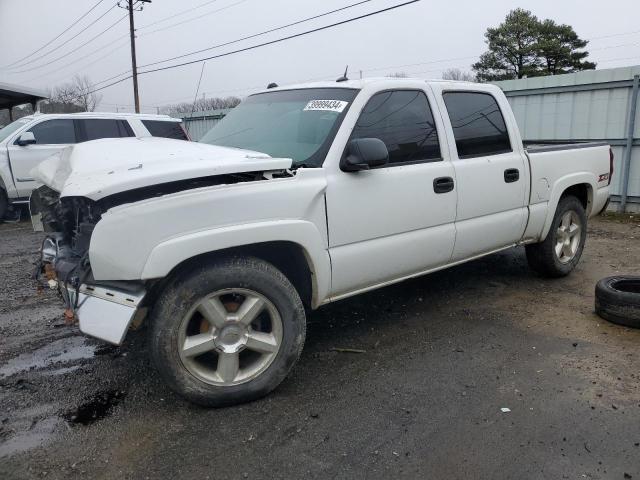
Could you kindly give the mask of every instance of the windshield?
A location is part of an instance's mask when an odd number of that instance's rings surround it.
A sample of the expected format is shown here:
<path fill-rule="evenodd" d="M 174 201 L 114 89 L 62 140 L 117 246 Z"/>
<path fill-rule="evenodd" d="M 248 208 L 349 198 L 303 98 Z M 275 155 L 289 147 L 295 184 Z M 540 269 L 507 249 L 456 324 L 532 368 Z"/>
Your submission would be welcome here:
<path fill-rule="evenodd" d="M 203 137 L 200 142 L 221 146 L 240 148 L 265 153 L 273 157 L 293 159 L 293 166 L 320 167 L 323 162 L 330 145 L 351 102 L 358 92 L 357 90 L 341 88 L 322 88 L 267 92 L 250 96 L 232 111 Z"/>
<path fill-rule="evenodd" d="M 7 125 L 0 130 L 0 142 L 1 142 L 21 127 L 30 121 L 30 119 L 23 118 L 15 121 Z"/>

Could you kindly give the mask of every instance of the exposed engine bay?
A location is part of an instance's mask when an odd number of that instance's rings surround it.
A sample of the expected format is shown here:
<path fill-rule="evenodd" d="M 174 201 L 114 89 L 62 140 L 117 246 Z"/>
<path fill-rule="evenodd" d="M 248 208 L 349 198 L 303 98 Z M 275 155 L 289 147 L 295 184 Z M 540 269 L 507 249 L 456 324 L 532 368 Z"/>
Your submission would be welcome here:
<path fill-rule="evenodd" d="M 83 197 L 66 197 L 60 198 L 60 194 L 47 186 L 42 186 L 33 192 L 30 202 L 30 210 L 34 229 L 49 233 L 43 242 L 41 262 L 38 267 L 37 274 L 47 273 L 48 280 L 62 282 L 64 286 L 76 288 L 87 280 L 91 280 L 91 269 L 88 254 L 92 232 L 104 213 L 113 207 L 180 192 L 213 186 L 265 180 L 272 178 L 292 176 L 290 171 L 278 171 L 276 172 L 251 172 L 220 175 L 172 182 L 149 186 L 115 194 L 96 201 Z"/>

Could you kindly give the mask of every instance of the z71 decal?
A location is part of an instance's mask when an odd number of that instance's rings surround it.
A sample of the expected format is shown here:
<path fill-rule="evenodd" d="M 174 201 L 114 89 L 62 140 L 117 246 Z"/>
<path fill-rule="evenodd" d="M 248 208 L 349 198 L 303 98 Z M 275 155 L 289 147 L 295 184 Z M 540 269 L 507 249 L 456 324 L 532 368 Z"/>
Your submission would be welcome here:
<path fill-rule="evenodd" d="M 598 180 L 598 182 L 607 181 L 609 178 L 609 173 L 604 173 L 606 174 L 600 174 Z"/>
<path fill-rule="evenodd" d="M 343 111 L 349 102 L 337 100 L 310 100 L 303 110 L 306 111 L 331 111 L 339 113 Z"/>

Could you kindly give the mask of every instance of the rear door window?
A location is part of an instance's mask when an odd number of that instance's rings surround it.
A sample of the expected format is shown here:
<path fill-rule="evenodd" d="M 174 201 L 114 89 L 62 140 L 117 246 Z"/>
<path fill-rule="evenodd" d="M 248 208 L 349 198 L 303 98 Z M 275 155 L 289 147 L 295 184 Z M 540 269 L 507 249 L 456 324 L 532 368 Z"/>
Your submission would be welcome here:
<path fill-rule="evenodd" d="M 130 137 L 134 136 L 133 132 L 126 121 L 114 119 L 83 119 L 77 121 L 80 126 L 80 129 L 82 133 L 82 141 L 87 141 L 105 138 L 115 138 Z"/>
<path fill-rule="evenodd" d="M 452 126 L 459 158 L 467 158 L 505 153 L 512 151 L 509 137 L 504 118 L 495 98 L 491 94 L 478 92 L 445 92 L 443 96 Z"/>
<path fill-rule="evenodd" d="M 32 132 L 36 140 L 36 144 L 71 144 L 76 143 L 76 135 L 73 119 L 52 119 L 34 125 L 29 131 Z"/>
<path fill-rule="evenodd" d="M 142 120 L 142 122 L 152 136 L 159 137 L 183 140 L 189 140 L 185 132 L 179 122 L 171 121 L 149 120 Z"/>

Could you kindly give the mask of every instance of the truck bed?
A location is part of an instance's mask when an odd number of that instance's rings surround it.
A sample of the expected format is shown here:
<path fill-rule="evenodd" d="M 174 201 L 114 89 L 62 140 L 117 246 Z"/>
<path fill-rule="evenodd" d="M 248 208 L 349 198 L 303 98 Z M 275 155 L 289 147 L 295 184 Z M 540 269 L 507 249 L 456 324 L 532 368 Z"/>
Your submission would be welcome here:
<path fill-rule="evenodd" d="M 603 146 L 608 147 L 609 145 L 604 142 L 584 142 L 566 143 L 552 142 L 554 141 L 544 142 L 535 141 L 533 142 L 523 141 L 527 153 L 537 153 L 579 149 L 597 147 Z"/>

